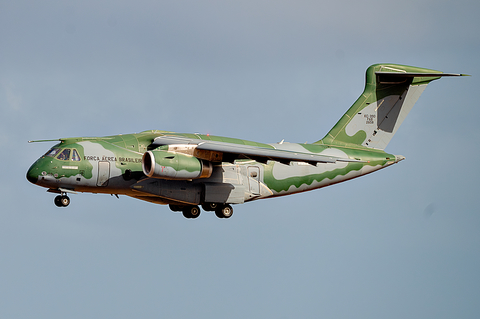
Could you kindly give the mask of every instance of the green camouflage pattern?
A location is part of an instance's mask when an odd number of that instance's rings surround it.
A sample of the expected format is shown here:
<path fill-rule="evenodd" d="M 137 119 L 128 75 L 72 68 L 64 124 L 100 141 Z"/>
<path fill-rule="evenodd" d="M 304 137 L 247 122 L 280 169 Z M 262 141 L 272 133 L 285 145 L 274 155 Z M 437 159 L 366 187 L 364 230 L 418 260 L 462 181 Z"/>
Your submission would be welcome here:
<path fill-rule="evenodd" d="M 364 92 L 324 138 L 312 144 L 282 143 L 265 144 L 227 137 L 153 130 L 138 133 L 100 137 L 61 138 L 56 145 L 30 167 L 27 173 L 27 180 L 52 192 L 64 194 L 74 192 L 104 193 L 129 196 L 158 204 L 170 204 L 171 209 L 210 204 L 221 205 L 239 204 L 254 200 L 297 193 L 320 188 L 362 176 L 397 163 L 405 157 L 386 153 L 384 149 L 429 82 L 444 76 L 454 76 L 433 70 L 393 64 L 376 64 L 367 68 Z M 286 151 L 290 154 L 316 154 L 339 160 L 330 162 L 278 161 L 261 156 L 233 156 L 227 152 L 198 151 L 197 146 L 205 142 L 218 142 L 240 147 L 246 145 L 263 150 Z M 157 145 L 154 140 L 161 137 L 188 139 L 196 143 Z"/>

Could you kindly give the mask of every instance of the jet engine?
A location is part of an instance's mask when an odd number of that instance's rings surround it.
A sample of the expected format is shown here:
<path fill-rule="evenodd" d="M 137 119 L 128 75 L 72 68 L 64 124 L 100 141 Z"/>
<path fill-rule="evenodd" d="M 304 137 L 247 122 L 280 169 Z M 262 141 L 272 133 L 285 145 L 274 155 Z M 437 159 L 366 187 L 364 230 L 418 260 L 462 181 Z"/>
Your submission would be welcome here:
<path fill-rule="evenodd" d="M 155 150 L 153 151 L 147 151 L 142 158 L 142 168 L 145 175 L 149 177 L 162 179 L 177 180 L 188 180 L 202 178 L 207 178 L 211 176 L 213 169 L 211 162 L 205 161 L 192 156 L 180 153 L 176 153 L 159 150 Z"/>

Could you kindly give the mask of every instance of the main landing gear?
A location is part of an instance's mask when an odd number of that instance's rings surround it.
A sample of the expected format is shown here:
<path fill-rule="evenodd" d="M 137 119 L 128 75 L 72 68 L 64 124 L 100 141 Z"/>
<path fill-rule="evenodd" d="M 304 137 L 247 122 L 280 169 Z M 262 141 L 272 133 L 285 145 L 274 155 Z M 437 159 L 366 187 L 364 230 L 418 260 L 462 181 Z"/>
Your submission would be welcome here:
<path fill-rule="evenodd" d="M 55 197 L 54 202 L 57 207 L 67 207 L 70 203 L 70 198 L 66 195 L 59 195 Z"/>
<path fill-rule="evenodd" d="M 230 218 L 233 214 L 233 209 L 230 205 L 226 204 L 224 205 L 220 205 L 215 211 L 215 215 L 219 218 Z"/>
<path fill-rule="evenodd" d="M 200 208 L 197 206 L 187 206 L 182 209 L 183 214 L 185 218 L 197 218 L 200 214 Z"/>
<path fill-rule="evenodd" d="M 219 218 L 230 218 L 233 213 L 233 208 L 228 204 L 206 203 L 202 205 L 203 210 L 215 212 L 215 215 Z M 170 204 L 169 206 L 172 211 L 177 212 L 182 212 L 185 217 L 190 219 L 197 218 L 200 214 L 201 211 L 199 207 L 195 205 L 183 206 Z"/>

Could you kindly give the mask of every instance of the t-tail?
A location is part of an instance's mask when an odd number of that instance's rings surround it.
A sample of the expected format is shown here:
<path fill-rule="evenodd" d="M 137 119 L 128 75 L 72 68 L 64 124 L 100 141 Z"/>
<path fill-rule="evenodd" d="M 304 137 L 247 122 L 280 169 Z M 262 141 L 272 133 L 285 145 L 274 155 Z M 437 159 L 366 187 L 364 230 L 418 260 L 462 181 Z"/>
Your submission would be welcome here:
<path fill-rule="evenodd" d="M 352 147 L 364 147 L 384 150 L 387 145 L 426 87 L 430 82 L 444 76 L 460 76 L 464 74 L 445 73 L 434 70 L 395 64 L 376 64 L 369 67 L 366 72 L 366 82 L 364 92 L 323 139 L 315 143 L 322 144 Z"/>

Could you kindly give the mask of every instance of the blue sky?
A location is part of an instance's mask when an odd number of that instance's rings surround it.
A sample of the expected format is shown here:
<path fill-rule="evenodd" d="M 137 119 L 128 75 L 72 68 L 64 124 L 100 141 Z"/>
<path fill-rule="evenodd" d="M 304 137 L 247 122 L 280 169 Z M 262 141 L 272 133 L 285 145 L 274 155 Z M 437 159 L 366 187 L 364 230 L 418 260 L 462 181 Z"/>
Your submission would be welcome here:
<path fill-rule="evenodd" d="M 294 1 L 41 1 L 0 1 L 0 157 L 2 173 L 0 227 L 0 318 L 342 318 L 477 318 L 480 311 L 480 253 L 479 169 L 477 164 L 480 136 L 478 103 L 480 40 L 479 3 L 475 1 Z M 474 75 L 470 77 L 440 79 L 430 84 L 386 150 L 406 157 L 405 161 L 374 174 L 317 191 L 236 206 L 233 218 L 223 221 L 205 212 L 197 220 L 188 220 L 166 208 L 126 197 L 86 194 L 74 195 L 68 209 L 55 208 L 52 195 L 25 180 L 26 169 L 53 143 L 26 144 L 28 140 L 80 136 L 101 136 L 154 129 L 207 133 L 264 142 L 312 142 L 321 139 L 363 91 L 365 68 L 381 61 Z"/>

